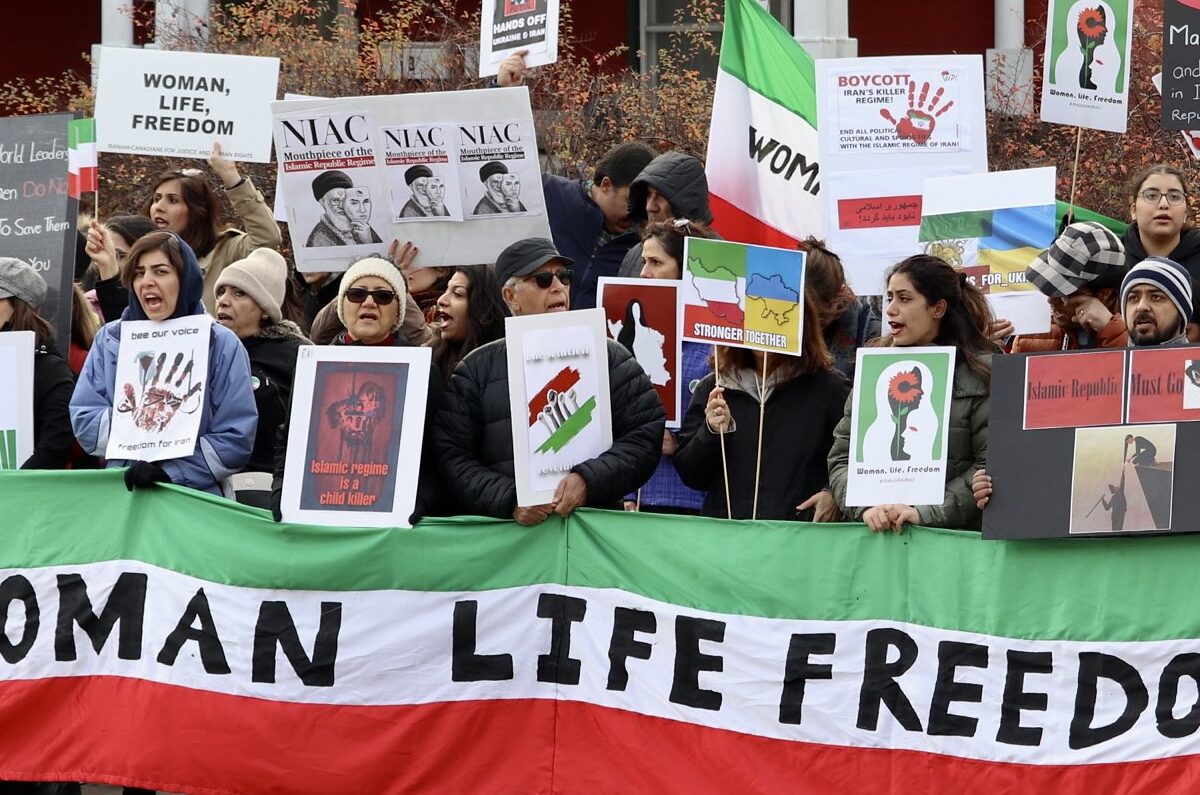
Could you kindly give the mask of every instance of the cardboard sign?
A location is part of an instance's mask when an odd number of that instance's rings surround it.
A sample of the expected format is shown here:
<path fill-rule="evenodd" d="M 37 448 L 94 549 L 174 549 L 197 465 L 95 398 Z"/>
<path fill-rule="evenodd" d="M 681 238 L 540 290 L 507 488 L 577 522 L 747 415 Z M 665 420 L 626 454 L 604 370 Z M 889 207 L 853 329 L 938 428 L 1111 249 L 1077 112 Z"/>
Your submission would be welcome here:
<path fill-rule="evenodd" d="M 48 293 L 38 313 L 54 324 L 58 341 L 70 340 L 72 294 L 76 249 L 77 200 L 69 198 L 67 180 L 68 156 L 67 123 L 80 115 L 66 113 L 2 118 L 0 122 L 0 253 L 26 261 L 47 281 Z"/>
<path fill-rule="evenodd" d="M 97 149 L 101 152 L 208 159 L 214 142 L 220 142 L 225 156 L 236 161 L 271 162 L 271 131 L 270 104 L 276 96 L 280 60 L 273 58 L 114 47 L 101 47 L 96 102 Z"/>
<path fill-rule="evenodd" d="M 1134 533 L 1192 532 L 1200 528 L 1191 518 L 1200 510 L 1200 490 L 1176 487 L 1176 472 L 1194 472 L 1200 461 L 1200 346 L 1153 347 L 993 357 L 989 435 L 988 467 L 995 489 L 983 517 L 984 538 L 1043 538 Z"/>
<path fill-rule="evenodd" d="M 531 67 L 554 63 L 557 59 L 559 16 L 559 0 L 483 0 L 480 19 L 481 24 L 479 77 L 487 77 L 498 74 L 500 64 L 509 54 L 525 48 L 529 52 L 524 58 L 526 67 Z"/>
<path fill-rule="evenodd" d="M 0 332 L 0 383 L 7 384 L 6 388 L 0 390 L 0 470 L 19 469 L 32 454 L 34 446 L 33 393 L 33 372 L 36 335 L 31 331 Z"/>
<path fill-rule="evenodd" d="M 549 237 L 534 128 L 527 89 L 521 88 L 333 99 L 293 100 L 273 103 L 275 142 L 281 165 L 279 188 L 287 221 L 292 227 L 298 269 L 305 272 L 343 271 L 354 257 L 369 253 L 384 255 L 392 239 L 412 241 L 420 250 L 413 267 L 466 265 L 492 261 L 507 244 L 529 237 Z"/>
<path fill-rule="evenodd" d="M 817 129 L 821 169 L 821 196 L 824 203 L 828 244 L 844 261 L 849 284 L 858 294 L 880 294 L 885 270 L 899 259 L 923 250 L 917 236 L 922 214 L 921 201 L 926 178 L 987 172 L 987 149 L 982 62 L 979 56 L 943 55 L 819 60 L 815 61 L 820 123 Z"/>
<path fill-rule="evenodd" d="M 685 256 L 681 292 L 683 322 L 682 339 L 796 355 L 801 352 L 804 305 L 803 299 L 805 254 L 799 251 L 700 238 L 689 236 L 685 238 Z"/>
<path fill-rule="evenodd" d="M 954 347 L 859 348 L 852 397 L 852 417 L 846 501 L 847 506 L 873 506 L 885 503 L 902 503 L 910 505 L 942 505 L 945 496 L 949 419 L 955 359 Z"/>
<path fill-rule="evenodd" d="M 431 356 L 431 349 L 400 347 L 305 346 L 298 352 L 281 508 L 285 521 L 338 526 L 373 527 L 407 527 L 415 508 L 423 440 Z"/>
<path fill-rule="evenodd" d="M 1041 117 L 1044 121 L 1120 133 L 1126 132 L 1130 73 L 1130 52 L 1133 35 L 1133 0 L 1051 0 L 1048 5 L 1041 106 Z"/>
<path fill-rule="evenodd" d="M 600 308 L 506 318 L 507 357 L 517 498 L 517 506 L 526 507 L 550 503 L 559 484 L 575 465 L 600 455 L 612 446 L 612 423 L 604 313 Z"/>
<path fill-rule="evenodd" d="M 629 279 L 602 277 L 598 281 L 597 303 L 602 307 L 609 336 L 624 346 L 642 366 L 662 401 L 667 416 L 666 428 L 679 428 L 682 420 L 680 405 L 680 372 L 682 364 L 682 338 L 680 334 L 680 282 L 672 280 Z"/>
<path fill-rule="evenodd" d="M 115 381 L 115 390 L 110 435 L 105 456 L 111 459 L 158 461 L 191 455 L 196 447 L 208 384 L 208 364 L 212 318 L 207 315 L 194 315 L 162 321 L 122 321 Z"/>

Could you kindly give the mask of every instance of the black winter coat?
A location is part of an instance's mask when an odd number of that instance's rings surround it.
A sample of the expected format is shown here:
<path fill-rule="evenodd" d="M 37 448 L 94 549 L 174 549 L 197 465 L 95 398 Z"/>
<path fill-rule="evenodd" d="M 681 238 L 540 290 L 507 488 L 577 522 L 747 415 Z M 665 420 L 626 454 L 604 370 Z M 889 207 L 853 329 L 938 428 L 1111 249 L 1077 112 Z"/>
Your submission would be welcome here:
<path fill-rule="evenodd" d="M 1194 295 L 1200 295 L 1200 230 L 1189 228 L 1182 230 L 1179 243 L 1167 257 L 1184 267 L 1191 275 Z M 1149 256 L 1142 243 L 1137 225 L 1133 223 L 1127 228 L 1122 240 L 1126 254 L 1126 270 Z M 1198 303 L 1189 322 L 1193 323 L 1200 322 L 1200 303 Z"/>
<path fill-rule="evenodd" d="M 21 469 L 62 469 L 66 465 L 74 438 L 69 411 L 69 404 L 74 388 L 75 378 L 68 364 L 62 357 L 52 343 L 42 342 L 34 351 L 34 452 L 22 465 Z"/>
<path fill-rule="evenodd" d="M 445 484 L 454 497 L 456 512 L 510 519 L 517 505 L 507 366 L 506 340 L 501 339 L 475 349 L 460 362 L 451 378 L 438 417 L 435 438 Z M 572 468 L 586 481 L 588 507 L 619 508 L 624 495 L 638 489 L 653 473 L 661 455 L 665 418 L 661 402 L 645 373 L 624 347 L 612 340 L 607 340 L 613 443 L 607 451 Z"/>
<path fill-rule="evenodd" d="M 242 340 L 249 356 L 254 396 L 259 418 L 254 447 L 246 471 L 259 472 L 273 472 L 276 436 L 280 426 L 286 421 L 297 359 L 297 351 L 301 346 L 311 344 L 297 325 L 289 321 L 281 321 L 264 328 L 259 334 Z"/>
<path fill-rule="evenodd" d="M 768 395 L 765 408 L 757 519 L 812 520 L 811 509 L 799 515 L 795 507 L 828 485 L 827 457 L 833 442 L 833 431 L 842 415 L 850 384 L 839 371 L 806 374 L 777 385 Z M 697 385 L 682 426 L 674 462 L 684 484 L 707 492 L 701 515 L 725 518 L 727 513 L 719 434 L 710 431 L 705 421 L 705 408 L 716 381 L 711 373 Z M 760 407 L 758 397 L 723 383 L 735 430 L 724 434 L 733 519 L 747 519 L 752 516 L 756 465 L 759 445 L 758 428 Z"/>

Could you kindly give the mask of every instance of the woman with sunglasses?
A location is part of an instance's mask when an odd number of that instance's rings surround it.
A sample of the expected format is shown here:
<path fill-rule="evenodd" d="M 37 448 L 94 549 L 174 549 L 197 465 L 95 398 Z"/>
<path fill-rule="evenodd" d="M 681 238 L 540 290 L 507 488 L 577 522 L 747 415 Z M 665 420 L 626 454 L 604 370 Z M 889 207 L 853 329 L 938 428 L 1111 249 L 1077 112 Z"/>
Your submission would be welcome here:
<path fill-rule="evenodd" d="M 128 305 L 129 297 L 128 289 L 121 283 L 121 267 L 131 248 L 138 239 L 156 229 L 155 225 L 148 217 L 137 215 L 120 215 L 109 218 L 105 223 L 92 219 L 86 238 L 85 251 L 92 260 L 84 279 L 91 279 L 103 321 L 118 319 Z"/>
<path fill-rule="evenodd" d="M 262 195 L 247 178 L 238 172 L 237 163 L 224 157 L 219 143 L 214 143 L 209 165 L 220 180 L 233 209 L 246 228 L 246 232 L 233 228 L 223 228 L 220 201 L 200 170 L 189 169 L 164 173 L 156 179 L 151 196 L 144 205 L 143 212 L 159 229 L 168 230 L 180 236 L 196 254 L 203 276 L 203 300 L 205 308 L 212 314 L 215 306 L 215 283 L 222 270 L 230 264 L 246 257 L 255 249 L 263 247 L 278 250 L 282 242 L 280 229 Z"/>
<path fill-rule="evenodd" d="M 124 321 L 158 321 L 203 314 L 203 276 L 194 253 L 187 243 L 172 233 L 163 231 L 147 234 L 135 243 L 123 265 L 122 278 L 129 291 L 129 304 L 120 319 L 106 324 L 96 336 L 70 402 L 71 425 L 83 450 L 90 455 L 105 456 L 115 406 L 125 399 L 115 382 Z M 187 455 L 155 463 L 108 458 L 107 467 L 128 467 L 124 478 L 128 490 L 168 482 L 220 495 L 222 480 L 242 470 L 251 454 L 257 423 L 248 357 L 238 338 L 226 327 L 212 323 L 208 336 L 208 372 L 192 378 L 205 384 L 196 446 Z M 179 398 L 178 390 L 169 397 Z"/>
<path fill-rule="evenodd" d="M 1168 258 L 1182 265 L 1192 275 L 1193 283 L 1200 274 L 1200 232 L 1190 226 L 1187 222 L 1189 214 L 1187 180 L 1183 171 L 1167 164 L 1155 164 L 1139 172 L 1130 183 L 1130 214 L 1132 222 L 1121 239 L 1126 252 L 1126 265 L 1131 266 L 1153 256 Z M 1189 319 L 1188 337 L 1192 342 L 1200 340 L 1200 330 L 1194 317 Z"/>

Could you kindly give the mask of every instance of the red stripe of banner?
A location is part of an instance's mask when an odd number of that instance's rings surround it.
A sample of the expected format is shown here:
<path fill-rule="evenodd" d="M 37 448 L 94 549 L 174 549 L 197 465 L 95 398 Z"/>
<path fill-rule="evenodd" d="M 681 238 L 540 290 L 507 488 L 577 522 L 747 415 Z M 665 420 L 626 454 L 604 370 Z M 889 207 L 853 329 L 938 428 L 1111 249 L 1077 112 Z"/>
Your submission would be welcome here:
<path fill-rule="evenodd" d="M 0 686 L 0 707 L 10 719 L 0 724 L 0 779 L 86 781 L 210 795 L 289 793 L 293 795 L 344 793 L 427 795 L 643 795 L 729 793 L 741 795 L 826 795 L 830 793 L 1053 793 L 1061 795 L 1194 793 L 1200 786 L 1200 757 L 1189 756 L 1133 763 L 1057 766 L 994 763 L 914 751 L 851 748 L 763 738 L 570 701 L 508 700 L 383 707 L 351 707 L 264 701 L 115 677 L 11 681 Z"/>
<path fill-rule="evenodd" d="M 710 208 L 714 216 L 713 227 L 725 240 L 784 248 L 794 248 L 800 240 L 779 230 L 714 194 L 709 193 Z"/>

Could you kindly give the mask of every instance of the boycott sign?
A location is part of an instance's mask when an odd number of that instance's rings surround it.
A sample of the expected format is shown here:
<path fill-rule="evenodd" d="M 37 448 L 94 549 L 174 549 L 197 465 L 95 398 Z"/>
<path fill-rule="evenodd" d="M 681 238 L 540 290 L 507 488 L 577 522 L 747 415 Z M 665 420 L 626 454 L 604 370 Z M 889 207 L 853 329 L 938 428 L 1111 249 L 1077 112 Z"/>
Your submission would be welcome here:
<path fill-rule="evenodd" d="M 480 64 L 479 77 L 497 75 L 500 62 L 516 50 L 529 50 L 524 59 L 527 68 L 556 62 L 559 19 L 559 0 L 483 0 L 481 13 Z"/>
<path fill-rule="evenodd" d="M 70 338 L 72 284 L 75 266 L 77 201 L 68 196 L 67 174 L 68 158 L 67 124 L 79 114 L 51 114 L 0 118 L 0 255 L 19 258 L 29 263 L 47 283 L 48 293 L 38 313 L 54 324 L 58 339 L 64 343 Z"/>
<path fill-rule="evenodd" d="M 98 151 L 186 158 L 208 158 L 215 140 L 221 143 L 225 156 L 240 161 L 269 162 L 271 158 L 271 133 L 270 102 L 275 101 L 280 60 L 273 58 L 113 47 L 101 47 L 95 112 Z"/>
<path fill-rule="evenodd" d="M 1162 77 L 1162 128 L 1167 129 L 1189 130 L 1200 127 L 1200 6 L 1193 0 L 1163 0 Z"/>

